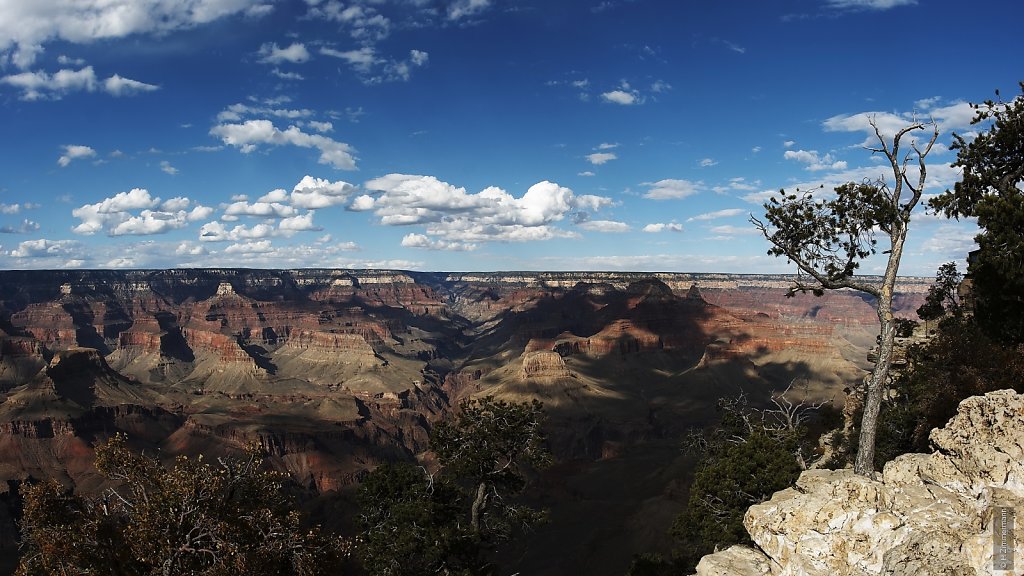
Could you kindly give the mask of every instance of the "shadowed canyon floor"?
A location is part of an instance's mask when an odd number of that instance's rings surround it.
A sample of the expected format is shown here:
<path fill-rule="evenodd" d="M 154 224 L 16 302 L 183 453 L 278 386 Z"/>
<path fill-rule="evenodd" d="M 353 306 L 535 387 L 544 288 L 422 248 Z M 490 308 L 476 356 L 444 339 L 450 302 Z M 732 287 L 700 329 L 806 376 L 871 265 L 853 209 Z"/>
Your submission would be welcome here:
<path fill-rule="evenodd" d="M 92 469 L 92 443 L 122 430 L 137 447 L 166 454 L 231 454 L 254 440 L 266 447 L 275 466 L 286 471 L 313 498 L 343 498 L 365 473 L 382 461 L 424 459 L 430 426 L 466 396 L 492 395 L 511 400 L 540 399 L 548 412 L 547 436 L 559 463 L 540 477 L 535 499 L 552 510 L 552 521 L 505 554 L 504 564 L 528 574 L 623 574 L 634 552 L 668 549 L 666 530 L 684 503 L 691 462 L 678 449 L 686 429 L 714 422 L 716 399 L 744 391 L 757 403 L 800 378 L 809 397 L 841 399 L 843 388 L 862 379 L 878 324 L 871 303 L 852 291 L 785 299 L 786 277 L 709 274 L 521 273 L 456 274 L 353 270 L 216 270 L 0 272 L 0 483 L 53 476 L 84 491 L 98 490 L 101 481 Z M 929 279 L 906 279 L 897 302 L 907 317 L 922 301 Z M 9 510 L 0 511 L 0 556 L 14 553 Z"/>

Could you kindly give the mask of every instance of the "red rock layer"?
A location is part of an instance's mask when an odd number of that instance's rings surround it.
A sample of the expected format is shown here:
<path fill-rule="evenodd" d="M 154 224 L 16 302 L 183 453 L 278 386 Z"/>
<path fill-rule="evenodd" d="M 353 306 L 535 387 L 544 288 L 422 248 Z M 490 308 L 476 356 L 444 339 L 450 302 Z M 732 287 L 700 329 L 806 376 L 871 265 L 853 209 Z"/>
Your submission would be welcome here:
<path fill-rule="evenodd" d="M 78 345 L 77 336 L 77 327 L 70 313 L 64 308 L 60 302 L 42 302 L 30 304 L 21 311 L 12 314 L 11 319 L 12 325 L 23 330 L 46 345 L 51 348 L 66 348 L 71 346 Z"/>

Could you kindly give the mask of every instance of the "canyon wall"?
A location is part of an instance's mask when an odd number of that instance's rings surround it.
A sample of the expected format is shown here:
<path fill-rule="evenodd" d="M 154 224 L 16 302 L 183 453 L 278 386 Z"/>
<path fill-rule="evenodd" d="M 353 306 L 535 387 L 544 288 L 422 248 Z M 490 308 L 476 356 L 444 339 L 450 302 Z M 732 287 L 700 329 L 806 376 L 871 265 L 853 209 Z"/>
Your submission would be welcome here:
<path fill-rule="evenodd" d="M 78 382 L 91 391 L 71 398 L 52 392 L 51 358 L 71 350 L 94 349 L 104 364 L 87 372 L 93 379 L 122 382 L 119 390 L 135 388 L 141 405 L 176 415 L 183 423 L 179 431 L 162 430 L 149 441 L 173 451 L 206 450 L 221 438 L 236 449 L 256 431 L 301 428 L 314 439 L 340 426 L 360 438 L 381 438 L 379 429 L 391 431 L 379 457 L 413 457 L 421 449 L 429 424 L 465 396 L 487 393 L 542 397 L 567 422 L 589 419 L 586 430 L 565 429 L 567 456 L 596 457 L 625 437 L 663 436 L 706 417 L 707 409 L 719 395 L 747 386 L 766 391 L 788 379 L 813 378 L 822 394 L 855 378 L 865 366 L 863 352 L 875 324 L 871 303 L 854 292 L 829 292 L 823 297 L 785 298 L 789 277 L 776 275 L 670 274 L 593 272 L 423 273 L 380 270 L 273 270 L 205 269 L 201 270 L 57 271 L 0 271 L 0 406 L 7 410 L 28 396 L 44 427 L 61 429 L 62 415 L 47 413 L 59 404 L 66 413 L 117 407 L 127 401 L 122 394 L 105 397 L 113 388 Z M 905 314 L 923 297 L 927 280 L 903 279 L 900 299 Z M 354 458 L 340 439 L 334 447 L 310 443 L 320 462 Z M 39 427 L 21 417 L 18 431 Z M 10 468 L 1 480 L 25 476 Z M 372 439 L 365 450 L 377 450 Z"/>
<path fill-rule="evenodd" d="M 487 394 L 514 401 L 538 399 L 546 404 L 548 442 L 558 459 L 574 465 L 553 475 L 552 486 L 565 486 L 599 470 L 626 466 L 652 475 L 679 459 L 676 443 L 686 429 L 714 421 L 716 399 L 743 391 L 757 403 L 799 379 L 803 393 L 819 399 L 839 398 L 844 387 L 863 378 L 875 326 L 872 304 L 851 291 L 785 299 L 788 277 L 702 274 L 578 273 L 423 273 L 380 270 L 200 270 L 0 271 L 0 484 L 50 476 L 88 492 L 103 483 L 92 469 L 92 445 L 117 431 L 127 432 L 135 447 L 164 454 L 231 454 L 256 441 L 266 448 L 272 462 L 312 495 L 348 490 L 379 463 L 397 460 L 432 462 L 426 453 L 431 423 L 451 412 L 465 398 Z M 602 545 L 599 520 L 613 502 L 622 522 L 637 521 L 636 497 L 668 513 L 682 506 L 672 478 L 663 477 L 644 490 L 628 485 L 609 486 L 598 499 L 564 498 L 580 507 L 572 516 L 595 520 L 571 532 L 580 553 L 565 553 L 573 569 L 599 573 L 624 573 L 629 557 L 602 558 L 585 551 Z M 916 308 L 930 280 L 904 279 L 899 303 L 905 314 Z M 524 569 L 534 574 L 558 574 L 555 567 L 524 562 Z M 670 463 L 648 457 L 665 450 Z M 648 549 L 650 542 L 637 540 L 633 549 Z"/>

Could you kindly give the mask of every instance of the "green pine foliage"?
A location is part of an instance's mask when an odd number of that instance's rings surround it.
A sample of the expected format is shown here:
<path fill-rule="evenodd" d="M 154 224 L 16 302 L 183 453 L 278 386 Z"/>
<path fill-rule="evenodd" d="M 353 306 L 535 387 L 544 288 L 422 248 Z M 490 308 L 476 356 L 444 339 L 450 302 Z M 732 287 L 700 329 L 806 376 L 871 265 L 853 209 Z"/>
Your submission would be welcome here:
<path fill-rule="evenodd" d="M 467 575 L 484 573 L 485 569 L 480 559 L 478 540 L 460 524 L 463 513 L 462 492 L 447 480 L 431 476 L 422 467 L 401 463 L 381 466 L 369 474 L 359 489 L 358 500 L 361 511 L 359 519 L 362 529 L 358 550 L 359 558 L 367 572 L 373 576 L 406 576 Z"/>
<path fill-rule="evenodd" d="M 698 450 L 701 456 L 690 491 L 687 507 L 673 525 L 672 532 L 679 542 L 675 566 L 689 574 L 702 556 L 734 544 L 749 543 L 749 537 L 743 525 L 743 517 L 750 506 L 767 500 L 777 491 L 790 487 L 795 482 L 803 468 L 801 455 L 807 444 L 807 430 L 799 421 L 787 420 L 782 412 L 755 409 L 748 406 L 744 397 L 720 401 L 722 422 L 706 441 L 699 441 Z"/>
<path fill-rule="evenodd" d="M 441 467 L 440 473 L 430 474 L 424 468 L 407 464 L 384 465 L 378 468 L 367 477 L 359 491 L 360 517 L 363 531 L 357 553 L 370 576 L 473 576 L 493 574 L 497 568 L 487 560 L 488 553 L 523 529 L 527 529 L 544 520 L 545 513 L 520 504 L 515 498 L 527 485 L 530 474 L 552 461 L 541 432 L 543 409 L 539 402 L 512 403 L 486 397 L 464 401 L 454 417 L 436 424 L 431 435 L 431 447 Z"/>
<path fill-rule="evenodd" d="M 528 403 L 511 403 L 488 397 L 463 402 L 456 417 L 436 424 L 431 434 L 431 446 L 446 474 L 453 478 L 469 492 L 469 528 L 483 540 L 500 541 L 509 538 L 515 529 L 528 527 L 544 519 L 544 513 L 518 504 L 511 498 L 522 491 L 527 483 L 527 475 L 532 471 L 547 466 L 551 461 L 541 430 L 543 407 L 539 400 Z"/>
<path fill-rule="evenodd" d="M 928 201 L 931 208 L 950 217 L 975 217 L 982 231 L 976 238 L 979 249 L 967 271 L 972 278 L 976 319 L 990 338 L 1008 344 L 1024 343 L 1024 82 L 1020 82 L 1021 95 L 1008 102 L 991 100 L 972 105 L 977 112 L 973 124 L 987 128 L 970 141 L 956 134 L 951 148 L 959 154 L 953 166 L 962 170 L 962 178 L 953 188 Z"/>

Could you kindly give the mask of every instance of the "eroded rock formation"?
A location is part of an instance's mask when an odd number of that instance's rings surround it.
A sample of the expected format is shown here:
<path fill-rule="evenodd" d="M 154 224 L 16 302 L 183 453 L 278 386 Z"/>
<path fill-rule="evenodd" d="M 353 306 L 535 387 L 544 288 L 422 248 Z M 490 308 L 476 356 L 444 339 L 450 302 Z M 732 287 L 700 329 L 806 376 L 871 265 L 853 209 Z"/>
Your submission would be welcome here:
<path fill-rule="evenodd" d="M 933 430 L 930 438 L 936 450 L 929 454 L 905 454 L 886 464 L 878 479 L 861 477 L 848 470 L 812 470 L 802 473 L 795 487 L 777 492 L 770 501 L 750 507 L 743 522 L 759 550 L 738 546 L 703 558 L 697 568 L 697 575 L 751 574 L 779 576 L 958 575 L 993 574 L 993 523 L 1000 521 L 999 506 L 1020 509 L 1024 502 L 1024 396 L 1005 389 L 962 401 L 957 414 L 945 427 Z M 1016 559 L 1022 558 L 1024 548 L 1019 537 L 1014 545 Z"/>

